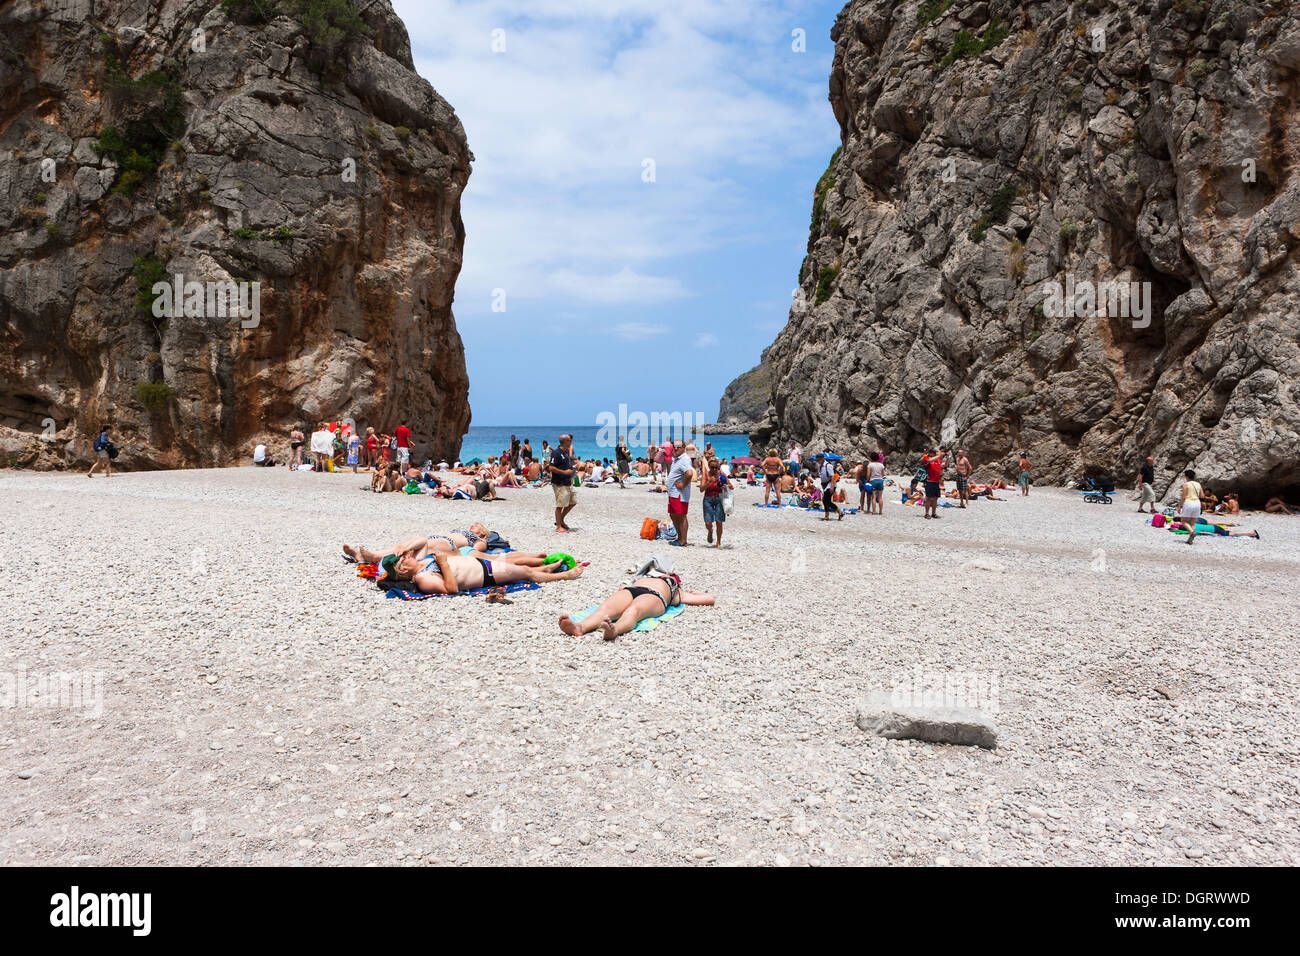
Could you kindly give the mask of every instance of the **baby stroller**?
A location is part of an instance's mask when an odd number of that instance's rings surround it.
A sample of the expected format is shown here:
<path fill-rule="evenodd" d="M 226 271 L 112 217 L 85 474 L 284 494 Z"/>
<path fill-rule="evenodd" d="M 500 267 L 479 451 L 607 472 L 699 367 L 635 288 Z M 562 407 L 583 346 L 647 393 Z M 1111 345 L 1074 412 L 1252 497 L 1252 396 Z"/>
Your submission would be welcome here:
<path fill-rule="evenodd" d="M 1084 492 L 1083 500 L 1088 503 L 1112 504 L 1114 500 L 1111 496 L 1115 489 L 1113 477 L 1107 472 L 1094 477 L 1086 478 L 1082 486 Z"/>

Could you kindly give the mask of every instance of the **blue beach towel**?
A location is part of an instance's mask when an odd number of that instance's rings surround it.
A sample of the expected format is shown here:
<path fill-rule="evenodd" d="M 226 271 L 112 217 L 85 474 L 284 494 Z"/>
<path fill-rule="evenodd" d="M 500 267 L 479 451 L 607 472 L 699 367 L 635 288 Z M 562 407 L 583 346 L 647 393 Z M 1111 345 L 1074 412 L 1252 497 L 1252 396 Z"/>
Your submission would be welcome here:
<path fill-rule="evenodd" d="M 671 619 L 679 615 L 685 610 L 685 605 L 675 605 L 659 616 L 645 619 L 638 622 L 632 631 L 645 632 L 655 629 L 660 623 Z M 581 611 L 573 613 L 570 617 L 575 622 L 580 622 L 596 611 L 598 606 L 592 606 Z"/>

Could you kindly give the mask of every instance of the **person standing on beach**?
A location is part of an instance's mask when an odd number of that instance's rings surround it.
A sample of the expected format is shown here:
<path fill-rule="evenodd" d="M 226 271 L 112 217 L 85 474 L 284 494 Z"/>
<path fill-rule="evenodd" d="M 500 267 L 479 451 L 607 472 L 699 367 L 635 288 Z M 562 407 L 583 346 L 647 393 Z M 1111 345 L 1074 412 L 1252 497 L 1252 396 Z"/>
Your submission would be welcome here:
<path fill-rule="evenodd" d="M 560 435 L 559 446 L 554 449 L 549 465 L 549 469 L 555 502 L 555 520 L 557 533 L 568 533 L 572 531 L 564 520 L 576 505 L 576 490 L 574 486 L 575 466 L 571 450 L 572 435 Z"/>
<path fill-rule="evenodd" d="M 520 454 L 521 470 L 527 467 L 527 463 L 531 461 L 533 457 L 533 451 L 530 438 L 524 438 Z"/>
<path fill-rule="evenodd" d="M 303 463 L 302 458 L 302 448 L 305 441 L 305 437 L 299 425 L 295 425 L 291 431 L 290 436 L 290 442 L 291 456 L 289 464 L 290 468 L 295 470 Z"/>
<path fill-rule="evenodd" d="M 358 466 L 360 458 L 360 453 L 361 441 L 357 431 L 353 430 L 348 433 L 347 458 L 347 462 L 352 468 L 354 474 L 358 473 Z"/>
<path fill-rule="evenodd" d="M 1018 479 L 1018 484 L 1021 490 L 1021 496 L 1028 496 L 1032 481 L 1030 472 L 1032 466 L 1026 452 L 1021 451 L 1018 466 L 1019 470 Z"/>
<path fill-rule="evenodd" d="M 1154 490 L 1154 458 L 1149 456 L 1140 468 L 1138 485 L 1137 490 L 1140 496 L 1138 512 L 1142 513 L 1146 504 L 1151 504 L 1151 514 L 1155 513 L 1156 498 Z"/>
<path fill-rule="evenodd" d="M 616 463 L 616 476 L 620 487 L 626 487 L 623 480 L 630 475 L 630 464 L 631 460 L 630 451 L 627 446 L 625 439 L 620 439 L 616 447 L 615 453 Z"/>
<path fill-rule="evenodd" d="M 688 515 L 691 485 L 695 475 L 692 465 L 692 455 L 695 451 L 694 446 L 686 446 L 679 440 L 673 446 L 674 457 L 667 477 L 668 493 L 668 513 L 677 535 L 674 546 L 687 546 L 687 535 L 689 526 Z"/>
<path fill-rule="evenodd" d="M 960 501 L 960 508 L 966 508 L 968 499 L 968 483 L 973 467 L 964 450 L 958 449 L 955 465 L 956 479 L 956 486 Z"/>
<path fill-rule="evenodd" d="M 835 502 L 834 497 L 837 488 L 836 473 L 833 463 L 823 455 L 819 453 L 814 459 L 818 465 L 818 475 L 820 483 L 823 512 L 823 521 L 830 521 L 829 516 L 832 509 L 838 514 L 838 520 L 842 521 L 844 514 Z"/>
<path fill-rule="evenodd" d="M 409 465 L 411 456 L 410 429 L 402 422 L 395 431 L 394 438 L 396 444 L 397 462 L 403 469 Z"/>
<path fill-rule="evenodd" d="M 785 464 L 778 456 L 776 448 L 770 448 L 761 465 L 764 476 L 764 505 L 769 504 L 769 496 L 775 492 L 777 505 L 781 505 L 781 494 L 780 481 L 785 471 Z"/>
<path fill-rule="evenodd" d="M 876 514 L 883 515 L 884 482 L 884 452 L 877 452 L 873 460 L 866 465 L 871 484 L 871 494 Z"/>
<path fill-rule="evenodd" d="M 940 517 L 937 513 L 938 500 L 940 495 L 940 483 L 943 477 L 945 462 L 943 458 L 936 449 L 931 449 L 925 460 L 926 476 L 924 483 L 924 505 L 925 513 L 924 517 L 936 519 Z"/>
<path fill-rule="evenodd" d="M 801 451 L 797 442 L 791 440 L 788 453 L 788 460 L 790 468 L 790 474 L 796 478 L 799 476 L 801 468 Z"/>
<path fill-rule="evenodd" d="M 726 518 L 722 495 L 730 486 L 730 482 L 717 458 L 706 456 L 701 472 L 701 489 L 703 497 L 703 514 L 709 543 L 714 545 L 716 529 L 716 548 L 722 548 L 723 527 Z"/>

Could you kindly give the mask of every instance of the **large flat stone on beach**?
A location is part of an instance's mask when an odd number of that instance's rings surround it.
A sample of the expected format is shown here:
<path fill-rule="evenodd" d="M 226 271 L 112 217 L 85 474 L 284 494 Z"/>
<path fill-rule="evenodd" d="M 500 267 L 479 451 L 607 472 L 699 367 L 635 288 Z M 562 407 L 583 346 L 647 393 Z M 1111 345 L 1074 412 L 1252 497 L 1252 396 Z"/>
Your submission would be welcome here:
<path fill-rule="evenodd" d="M 996 724 L 988 717 L 979 711 L 967 708 L 936 706 L 898 706 L 891 694 L 877 692 L 870 694 L 859 703 L 856 724 L 862 730 L 891 739 L 915 739 L 937 743 L 978 746 L 990 749 L 996 748 L 998 731 Z"/>

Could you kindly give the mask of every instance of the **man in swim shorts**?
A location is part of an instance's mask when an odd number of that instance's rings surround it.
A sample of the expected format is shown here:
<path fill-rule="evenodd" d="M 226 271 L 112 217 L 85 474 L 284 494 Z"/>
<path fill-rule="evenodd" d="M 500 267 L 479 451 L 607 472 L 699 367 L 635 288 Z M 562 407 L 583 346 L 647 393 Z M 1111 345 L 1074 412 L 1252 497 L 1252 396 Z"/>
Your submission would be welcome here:
<path fill-rule="evenodd" d="M 966 503 L 969 499 L 968 490 L 969 478 L 973 468 L 964 450 L 958 449 L 955 465 L 956 487 L 960 501 L 959 508 L 966 508 Z"/>

